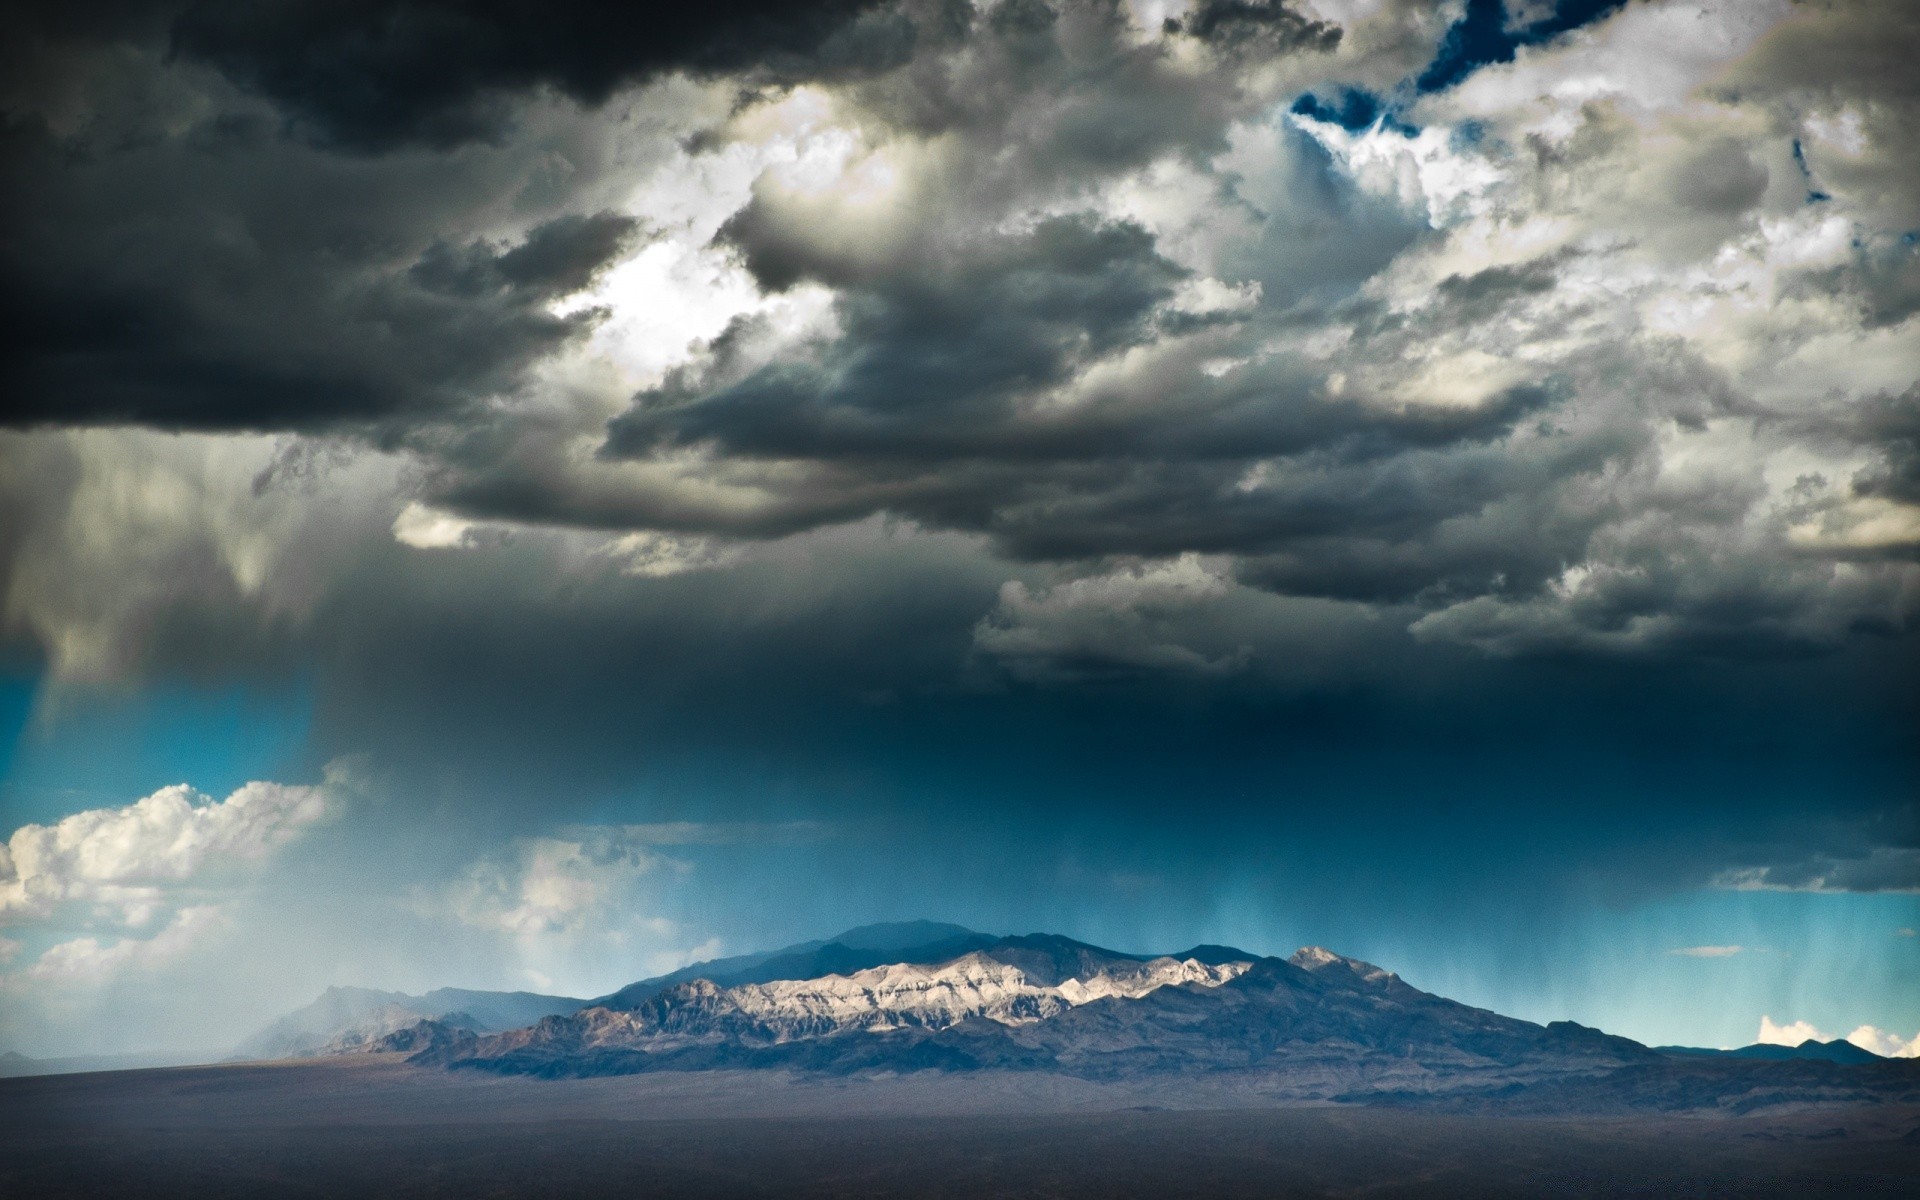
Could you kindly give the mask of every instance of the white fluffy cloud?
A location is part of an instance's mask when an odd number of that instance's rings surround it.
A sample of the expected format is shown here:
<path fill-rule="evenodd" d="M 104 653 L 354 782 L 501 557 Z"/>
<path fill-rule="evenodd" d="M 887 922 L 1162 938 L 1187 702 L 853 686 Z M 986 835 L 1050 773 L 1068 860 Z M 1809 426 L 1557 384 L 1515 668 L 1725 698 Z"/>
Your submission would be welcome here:
<path fill-rule="evenodd" d="M 1870 1025 L 1863 1024 L 1847 1034 L 1845 1040 L 1870 1052 L 1889 1058 L 1920 1058 L 1920 1031 L 1908 1039 Z M 1822 1032 L 1810 1022 L 1799 1020 L 1783 1024 L 1775 1023 L 1770 1016 L 1762 1015 L 1756 1042 L 1762 1044 L 1796 1046 L 1808 1040 L 1827 1042 L 1835 1040 L 1834 1035 Z"/>
<path fill-rule="evenodd" d="M 262 873 L 275 857 L 338 811 L 343 779 L 333 772 L 318 786 L 251 781 L 219 801 L 184 784 L 163 788 L 125 806 L 85 810 L 49 824 L 22 825 L 0 847 L 0 927 L 18 936 L 0 938 L 0 1041 L 21 1045 L 79 1046 L 105 1051 L 176 1037 L 220 1039 L 218 1014 L 234 1014 L 232 939 L 248 934 L 248 904 L 258 897 Z M 141 997 L 133 1011 L 115 1005 L 129 994 Z"/>
<path fill-rule="evenodd" d="M 83 907 L 90 919 L 129 928 L 144 927 L 181 900 L 229 879 L 236 869 L 260 863 L 329 814 L 326 788 L 252 781 L 218 802 L 183 783 L 165 788 L 123 807 L 79 811 L 51 825 L 29 824 L 16 829 L 0 853 L 0 923 L 15 925 L 51 918 L 66 905 Z"/>
<path fill-rule="evenodd" d="M 1862 1025 L 1847 1035 L 1847 1041 L 1884 1057 L 1895 1058 L 1920 1058 L 1920 1032 L 1909 1038 L 1903 1039 L 1897 1035 L 1870 1025 Z"/>
<path fill-rule="evenodd" d="M 96 983 L 128 973 L 162 967 L 205 941 L 211 935 L 228 927 L 228 920 L 219 905 L 195 905 L 181 909 L 159 933 L 147 939 L 126 937 L 107 941 L 91 936 L 64 941 L 48 949 L 21 974 L 32 984 L 77 985 Z"/>
<path fill-rule="evenodd" d="M 653 851 L 645 839 L 627 836 L 617 829 L 575 831 L 567 836 L 518 839 L 505 855 L 483 859 L 471 865 L 444 893 L 445 910 L 461 923 L 535 942 L 548 937 L 565 938 L 622 926 L 638 917 L 631 905 L 646 880 L 685 867 Z"/>
<path fill-rule="evenodd" d="M 1775 1023 L 1770 1016 L 1763 1014 L 1755 1040 L 1757 1044 L 1797 1046 L 1808 1040 L 1825 1042 L 1833 1040 L 1833 1036 L 1822 1032 L 1809 1022 L 1802 1020 L 1781 1024 Z"/>

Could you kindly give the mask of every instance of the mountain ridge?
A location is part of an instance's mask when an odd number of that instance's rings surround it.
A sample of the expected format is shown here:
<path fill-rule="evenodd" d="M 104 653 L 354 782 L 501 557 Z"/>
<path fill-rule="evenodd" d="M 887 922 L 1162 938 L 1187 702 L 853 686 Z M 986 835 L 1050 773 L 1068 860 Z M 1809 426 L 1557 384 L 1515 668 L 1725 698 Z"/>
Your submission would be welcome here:
<path fill-rule="evenodd" d="M 1718 1049 L 1676 1046 L 1655 1047 L 1662 1052 L 1677 1056 L 1728 1057 L 1767 1061 L 1820 1060 L 1850 1064 L 1861 1064 L 1886 1061 L 1886 1057 L 1841 1038 L 1825 1041 L 1809 1038 L 1795 1046 L 1770 1043 L 1757 1043 L 1731 1049 Z"/>
<path fill-rule="evenodd" d="M 1057 934 L 986 935 L 955 926 L 913 922 L 860 929 L 763 953 L 714 960 L 639 981 L 593 1000 L 574 1000 L 511 1029 L 489 1028 L 471 1013 L 453 1009 L 407 1023 L 398 1019 L 328 1043 L 329 1052 L 394 1054 L 419 1067 L 553 1078 L 719 1070 L 769 1070 L 816 1076 L 942 1072 L 1052 1073 L 1097 1081 L 1223 1078 L 1274 1101 L 1503 1108 L 1522 1112 L 1680 1110 L 1745 1111 L 1742 1106 L 1898 1099 L 1920 1103 L 1920 1063 L 1888 1062 L 1849 1046 L 1755 1047 L 1729 1052 L 1657 1048 L 1565 1020 L 1541 1025 L 1427 993 L 1380 966 L 1312 945 L 1282 959 L 1204 943 L 1174 956 L 1115 951 Z M 559 997 L 439 990 L 435 998 L 520 996 L 523 1003 L 554 1004 Z M 367 1001 L 399 995 L 331 988 L 327 996 Z"/>
<path fill-rule="evenodd" d="M 829 938 L 809 941 L 773 950 L 704 961 L 635 982 L 598 998 L 576 998 L 529 992 L 442 988 L 418 994 L 342 985 L 331 985 L 310 1003 L 284 1015 L 251 1034 L 234 1049 L 232 1058 L 265 1059 L 311 1056 L 371 1048 L 376 1042 L 423 1021 L 449 1025 L 448 1017 L 465 1013 L 467 1026 L 477 1032 L 496 1032 L 528 1025 L 547 1015 L 565 1015 L 593 1005 L 625 1007 L 686 979 L 712 977 L 731 983 L 817 977 L 841 966 L 850 971 L 888 963 L 897 952 L 937 952 L 945 944 L 975 939 L 984 944 L 994 939 L 961 926 L 924 920 L 861 925 Z"/>
<path fill-rule="evenodd" d="M 800 981 L 726 984 L 705 978 L 680 979 L 623 1005 L 597 1004 L 517 1030 L 468 1038 L 451 1029 L 422 1030 L 414 1062 L 547 1077 L 748 1067 L 843 1073 L 871 1070 L 1051 1070 L 1097 1078 L 1186 1071 L 1266 1072 L 1280 1091 L 1318 1099 L 1369 1089 L 1419 1092 L 1604 1071 L 1661 1057 L 1643 1045 L 1568 1022 L 1539 1026 L 1422 992 L 1376 965 L 1309 946 L 1286 959 L 1203 945 L 1184 957 L 1113 951 L 1057 934 L 944 938 L 935 948 L 975 947 L 933 963 L 906 961 Z M 909 948 L 905 958 L 933 956 L 928 947 Z"/>

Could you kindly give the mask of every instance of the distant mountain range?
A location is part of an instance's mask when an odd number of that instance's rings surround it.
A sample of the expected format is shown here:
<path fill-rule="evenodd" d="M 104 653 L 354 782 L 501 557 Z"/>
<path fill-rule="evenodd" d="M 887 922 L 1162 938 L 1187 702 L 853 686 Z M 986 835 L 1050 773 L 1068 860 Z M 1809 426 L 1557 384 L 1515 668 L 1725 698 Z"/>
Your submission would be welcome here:
<path fill-rule="evenodd" d="M 516 1029 L 546 1017 L 572 1014 L 590 1003 L 584 1000 L 522 992 L 498 992 L 444 988 L 417 996 L 355 987 L 331 987 L 312 1003 L 291 1013 L 251 1036 L 234 1051 L 237 1058 L 274 1059 L 337 1053 L 359 1049 L 384 1036 L 428 1020 L 477 1033 Z"/>
<path fill-rule="evenodd" d="M 805 942 L 778 950 L 709 961 L 634 983 L 596 1000 L 528 993 L 442 988 L 419 996 L 357 987 L 332 987 L 310 1004 L 283 1017 L 236 1046 L 235 1058 L 272 1059 L 329 1054 L 361 1049 L 373 1041 L 426 1020 L 477 1033 L 516 1029 L 548 1016 L 569 1015 L 590 1006 L 626 1009 L 676 984 L 701 977 L 724 985 L 808 978 L 849 972 L 894 960 L 899 954 L 958 953 L 996 940 L 955 925 L 918 921 L 864 926 L 827 940 Z"/>
<path fill-rule="evenodd" d="M 12 1051 L 0 1052 L 0 1078 L 88 1073 L 179 1066 L 204 1063 L 207 1055 L 183 1051 L 84 1055 L 35 1058 Z"/>
<path fill-rule="evenodd" d="M 950 925 L 914 922 L 858 928 L 831 939 L 691 966 L 591 999 L 445 989 L 420 996 L 337 988 L 248 1041 L 248 1057 L 351 1052 L 404 1053 L 417 1065 L 550 1077 L 758 1068 L 830 1074 L 919 1070 L 1053 1072 L 1098 1079 L 1208 1076 L 1232 1081 L 1272 1099 L 1478 1104 L 1547 1111 L 1581 1107 L 1692 1109 L 1841 1098 L 1920 1100 L 1920 1062 L 1890 1062 L 1843 1042 L 1719 1051 L 1645 1045 L 1570 1022 L 1542 1025 L 1471 1007 L 1412 987 L 1388 970 L 1311 946 L 1284 960 L 1206 944 L 1163 956 L 1121 953 L 1056 935 L 992 936 Z"/>
<path fill-rule="evenodd" d="M 1843 1039 L 1836 1039 L 1824 1042 L 1810 1038 L 1797 1045 L 1755 1044 L 1733 1049 L 1711 1049 L 1671 1046 L 1657 1047 L 1662 1053 L 1679 1056 L 1729 1057 L 1753 1060 L 1776 1061 L 1800 1060 L 1863 1064 L 1886 1061 L 1883 1057 Z"/>

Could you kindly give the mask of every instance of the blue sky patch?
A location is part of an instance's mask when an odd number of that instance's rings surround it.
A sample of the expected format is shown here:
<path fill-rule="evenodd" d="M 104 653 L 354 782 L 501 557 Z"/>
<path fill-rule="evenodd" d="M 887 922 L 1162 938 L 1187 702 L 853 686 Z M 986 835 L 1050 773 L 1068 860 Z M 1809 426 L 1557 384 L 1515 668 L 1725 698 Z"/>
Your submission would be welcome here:
<path fill-rule="evenodd" d="M 1625 0 L 1560 0 L 1550 16 L 1523 27 L 1515 27 L 1502 0 L 1469 0 L 1463 17 L 1449 30 L 1434 61 L 1416 79 L 1416 89 L 1422 93 L 1443 91 L 1456 85 L 1483 66 L 1514 61 L 1518 47 L 1542 43 L 1603 18 L 1622 6 Z"/>

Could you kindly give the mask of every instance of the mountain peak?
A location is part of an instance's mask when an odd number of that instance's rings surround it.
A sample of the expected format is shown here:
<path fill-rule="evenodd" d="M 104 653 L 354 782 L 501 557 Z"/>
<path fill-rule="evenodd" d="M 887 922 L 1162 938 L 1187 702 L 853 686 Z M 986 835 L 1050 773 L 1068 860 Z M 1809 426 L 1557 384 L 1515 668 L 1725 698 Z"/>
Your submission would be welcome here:
<path fill-rule="evenodd" d="M 1392 980 L 1398 977 L 1373 964 L 1338 954 L 1319 946 L 1304 946 L 1288 959 L 1289 963 L 1304 970 L 1316 973 L 1335 968 L 1343 967 L 1364 982 L 1375 983 Z"/>
<path fill-rule="evenodd" d="M 1201 943 L 1182 951 L 1175 952 L 1167 956 L 1179 961 L 1192 960 L 1212 965 L 1221 965 L 1232 962 L 1250 962 L 1263 957 L 1234 947 L 1217 944 Z"/>

